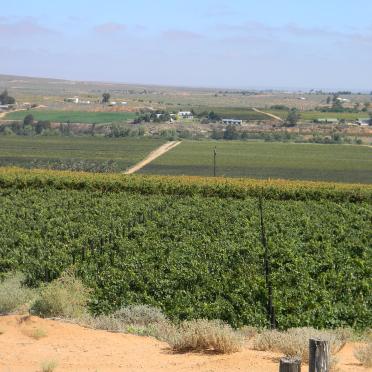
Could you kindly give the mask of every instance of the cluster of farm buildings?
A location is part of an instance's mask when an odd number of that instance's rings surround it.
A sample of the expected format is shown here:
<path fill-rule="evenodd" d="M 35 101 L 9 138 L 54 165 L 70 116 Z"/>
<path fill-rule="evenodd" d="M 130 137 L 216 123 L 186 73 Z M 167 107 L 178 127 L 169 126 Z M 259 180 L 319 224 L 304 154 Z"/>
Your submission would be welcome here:
<path fill-rule="evenodd" d="M 96 103 L 89 100 L 83 100 L 78 97 L 79 96 L 77 96 L 73 97 L 65 98 L 64 101 L 68 103 L 81 104 L 86 104 L 88 105 L 92 103 Z M 117 106 L 121 105 L 122 106 L 126 106 L 127 104 L 127 102 L 123 101 L 122 102 L 110 101 L 109 103 L 108 101 L 108 106 Z"/>

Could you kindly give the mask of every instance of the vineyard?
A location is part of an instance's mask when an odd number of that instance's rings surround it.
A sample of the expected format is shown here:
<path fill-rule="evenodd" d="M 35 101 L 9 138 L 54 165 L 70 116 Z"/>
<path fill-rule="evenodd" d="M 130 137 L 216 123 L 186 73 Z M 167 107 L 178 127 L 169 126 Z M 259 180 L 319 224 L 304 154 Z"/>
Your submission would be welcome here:
<path fill-rule="evenodd" d="M 127 121 L 132 120 L 136 117 L 136 114 L 131 112 L 100 112 L 78 111 L 62 111 L 40 110 L 29 110 L 27 111 L 20 111 L 12 112 L 6 115 L 6 119 L 11 120 L 23 120 L 27 114 L 32 114 L 35 120 L 48 120 L 54 122 L 60 122 L 64 123 L 68 122 L 75 123 L 100 123 L 123 122 Z"/>
<path fill-rule="evenodd" d="M 93 289 L 90 307 L 93 313 L 107 313 L 125 304 L 144 303 L 161 307 L 172 319 L 208 318 L 225 320 L 234 326 L 249 325 L 264 326 L 268 324 L 268 278 L 272 289 L 276 322 L 280 328 L 308 325 L 323 327 L 349 326 L 363 328 L 372 326 L 372 248 L 371 244 L 372 186 L 305 182 L 237 180 L 176 177 L 150 177 L 7 169 L 0 169 L 0 250 L 0 271 L 22 270 L 26 275 L 28 283 L 33 286 L 55 278 L 72 265 L 87 285 Z M 264 265 L 270 265 L 269 279 Z M 263 206 L 261 215 L 259 198 Z"/>
<path fill-rule="evenodd" d="M 118 138 L 76 137 L 36 137 L 18 136 L 0 137 L 0 166 L 16 166 L 28 168 L 47 168 L 63 170 L 63 169 L 102 172 L 106 171 L 117 172 L 124 171 L 129 167 L 142 160 L 147 154 L 163 144 L 166 141 L 158 139 L 136 138 Z"/>
<path fill-rule="evenodd" d="M 217 175 L 229 177 L 267 178 L 301 179 L 305 180 L 339 182 L 364 183 L 368 184 L 372 183 L 372 148 L 366 146 L 302 144 L 288 143 L 275 143 L 240 141 L 190 141 L 184 140 L 181 145 L 156 160 L 141 170 L 141 173 L 153 174 L 209 176 L 213 176 L 213 153 L 215 146 L 217 151 L 216 170 Z"/>

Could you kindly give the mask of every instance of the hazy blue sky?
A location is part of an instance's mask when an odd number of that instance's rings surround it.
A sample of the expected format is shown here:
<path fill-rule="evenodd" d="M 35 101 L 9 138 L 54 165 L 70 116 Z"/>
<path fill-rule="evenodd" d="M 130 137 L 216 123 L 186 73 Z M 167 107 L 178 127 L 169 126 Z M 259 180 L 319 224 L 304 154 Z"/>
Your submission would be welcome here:
<path fill-rule="evenodd" d="M 0 0 L 0 73 L 73 79 L 175 85 L 223 87 L 271 87 L 372 89 L 372 0 L 313 0 L 309 1 L 293 0 L 172 0 L 120 0 L 115 1 L 91 0 Z"/>

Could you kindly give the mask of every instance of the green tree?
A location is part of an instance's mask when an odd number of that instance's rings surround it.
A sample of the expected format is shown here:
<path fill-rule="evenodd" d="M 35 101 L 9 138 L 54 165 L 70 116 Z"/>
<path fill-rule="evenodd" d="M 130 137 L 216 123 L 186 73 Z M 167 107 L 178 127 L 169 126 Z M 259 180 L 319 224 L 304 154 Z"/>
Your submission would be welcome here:
<path fill-rule="evenodd" d="M 224 134 L 224 139 L 231 140 L 235 140 L 239 138 L 239 134 L 235 125 L 231 125 L 231 124 L 227 126 L 225 131 Z"/>
<path fill-rule="evenodd" d="M 221 117 L 213 111 L 212 111 L 208 113 L 208 117 L 207 117 L 209 121 L 215 122 L 217 121 L 221 121 Z"/>
<path fill-rule="evenodd" d="M 219 140 L 224 138 L 224 133 L 220 130 L 216 129 L 218 128 L 213 128 L 213 130 L 211 136 L 212 139 Z"/>
<path fill-rule="evenodd" d="M 24 126 L 31 125 L 33 124 L 34 120 L 34 118 L 32 114 L 27 114 L 29 115 L 26 115 L 23 121 Z"/>
<path fill-rule="evenodd" d="M 298 110 L 299 109 L 293 108 L 289 111 L 285 124 L 287 125 L 285 126 L 295 126 L 298 122 L 300 118 L 300 114 Z"/>
<path fill-rule="evenodd" d="M 50 121 L 46 120 L 42 121 L 38 121 L 35 126 L 35 130 L 36 134 L 41 134 L 43 131 L 51 128 L 51 124 Z"/>
<path fill-rule="evenodd" d="M 15 98 L 8 95 L 7 89 L 6 91 L 5 89 L 0 95 L 0 104 L 5 105 L 10 104 L 14 104 L 15 102 Z"/>
<path fill-rule="evenodd" d="M 103 93 L 102 96 L 102 103 L 108 103 L 110 99 L 111 95 L 108 93 Z"/>

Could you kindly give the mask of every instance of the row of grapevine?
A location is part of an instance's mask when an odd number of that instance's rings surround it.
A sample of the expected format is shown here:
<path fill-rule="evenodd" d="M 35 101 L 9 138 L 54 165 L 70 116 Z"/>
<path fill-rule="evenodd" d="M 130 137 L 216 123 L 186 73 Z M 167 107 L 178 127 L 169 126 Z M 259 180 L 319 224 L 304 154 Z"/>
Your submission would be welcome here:
<path fill-rule="evenodd" d="M 372 185 L 333 183 L 305 181 L 236 179 L 196 177 L 183 176 L 179 177 L 163 176 L 127 176 L 119 174 L 103 174 L 78 172 L 43 170 L 27 170 L 19 168 L 0 168 L 0 188 L 35 188 L 49 186 L 57 189 L 86 190 L 110 192 L 132 191 L 140 194 L 190 196 L 194 195 L 237 198 L 256 197 L 263 195 L 266 199 L 281 200 L 329 200 L 341 202 L 347 201 L 354 202 L 372 201 Z"/>

